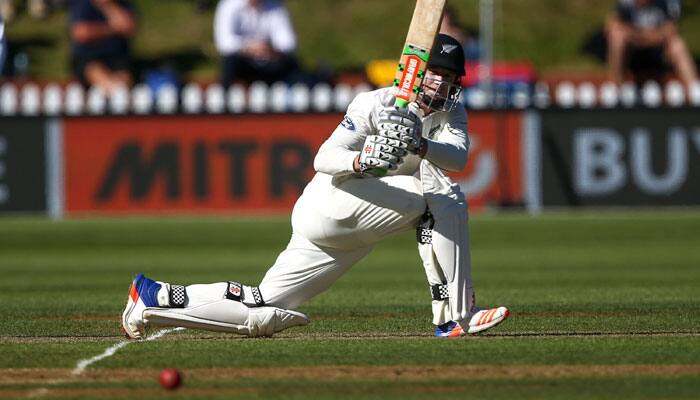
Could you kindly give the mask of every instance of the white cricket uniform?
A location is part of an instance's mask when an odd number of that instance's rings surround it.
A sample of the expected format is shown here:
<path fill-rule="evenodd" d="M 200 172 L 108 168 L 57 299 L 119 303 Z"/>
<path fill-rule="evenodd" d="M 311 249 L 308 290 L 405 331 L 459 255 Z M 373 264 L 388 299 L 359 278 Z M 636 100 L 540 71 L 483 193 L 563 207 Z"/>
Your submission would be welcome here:
<path fill-rule="evenodd" d="M 394 103 L 393 88 L 385 88 L 358 95 L 350 105 L 343 121 L 320 148 L 313 164 L 317 172 L 296 203 L 292 215 L 293 232 L 289 244 L 266 274 L 259 287 L 266 304 L 291 310 L 328 288 L 346 271 L 371 251 L 375 243 L 392 234 L 414 229 L 428 207 L 435 218 L 431 244 L 418 246 L 430 285 L 448 284 L 450 300 L 433 300 L 433 323 L 440 324 L 453 320 L 459 322 L 471 316 L 473 301 L 470 267 L 466 201 L 459 188 L 441 170 L 460 171 L 466 166 L 469 141 L 466 129 L 467 117 L 464 108 L 459 106 L 450 112 L 433 112 L 423 118 L 423 136 L 429 140 L 425 159 L 409 153 L 399 168 L 380 178 L 361 176 L 353 171 L 353 162 L 368 135 L 377 134 L 377 125 L 382 109 Z"/>

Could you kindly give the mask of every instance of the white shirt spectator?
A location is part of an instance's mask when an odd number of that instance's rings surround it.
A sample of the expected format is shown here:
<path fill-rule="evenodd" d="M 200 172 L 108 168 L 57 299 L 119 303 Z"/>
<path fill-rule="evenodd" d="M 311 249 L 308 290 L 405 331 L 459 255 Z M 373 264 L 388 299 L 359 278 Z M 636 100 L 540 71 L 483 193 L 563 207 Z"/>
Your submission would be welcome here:
<path fill-rule="evenodd" d="M 6 44 L 4 32 L 4 23 L 1 16 L 0 17 L 0 75 L 2 75 L 2 72 L 6 55 Z"/>
<path fill-rule="evenodd" d="M 256 7 L 250 4 L 250 0 L 221 0 L 217 7 L 214 22 L 214 30 L 215 44 L 220 54 L 229 55 L 237 52 L 246 45 L 246 42 L 267 42 L 276 52 L 291 53 L 296 49 L 296 37 L 287 10 L 279 0 L 260 0 L 260 6 Z"/>

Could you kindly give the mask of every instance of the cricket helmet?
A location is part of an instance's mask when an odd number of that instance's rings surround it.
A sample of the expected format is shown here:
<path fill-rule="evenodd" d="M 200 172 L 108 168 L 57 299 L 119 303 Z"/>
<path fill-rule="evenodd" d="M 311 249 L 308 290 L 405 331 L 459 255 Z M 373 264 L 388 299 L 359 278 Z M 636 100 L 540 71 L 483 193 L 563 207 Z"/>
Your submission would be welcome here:
<path fill-rule="evenodd" d="M 427 68 L 444 68 L 454 72 L 460 77 L 465 75 L 465 57 L 462 44 L 456 39 L 448 35 L 440 33 L 435 40 L 428 63 Z"/>
<path fill-rule="evenodd" d="M 435 111 L 450 111 L 455 108 L 459 101 L 462 88 L 460 82 L 459 78 L 465 74 L 464 61 L 464 52 L 461 44 L 454 38 L 445 34 L 439 34 L 436 39 L 431 52 L 427 67 L 428 70 L 439 68 L 445 69 L 455 73 L 458 78 L 454 81 L 435 80 L 428 75 L 424 78 L 421 91 L 419 95 L 419 100 L 429 108 Z"/>

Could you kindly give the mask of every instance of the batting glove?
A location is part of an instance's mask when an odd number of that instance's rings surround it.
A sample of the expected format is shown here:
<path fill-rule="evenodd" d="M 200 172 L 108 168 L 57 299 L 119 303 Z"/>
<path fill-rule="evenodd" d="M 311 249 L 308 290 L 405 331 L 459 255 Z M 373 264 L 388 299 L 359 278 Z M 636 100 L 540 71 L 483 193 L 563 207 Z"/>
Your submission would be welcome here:
<path fill-rule="evenodd" d="M 375 135 L 369 135 L 365 140 L 359 157 L 360 173 L 365 174 L 365 173 L 377 176 L 384 176 L 388 170 L 395 170 L 402 161 L 404 156 L 407 154 L 406 150 L 407 146 L 405 142 L 387 137 Z"/>
<path fill-rule="evenodd" d="M 415 154 L 419 152 L 422 136 L 422 125 L 421 118 L 415 113 L 407 108 L 399 108 L 391 106 L 384 109 L 380 114 L 378 125 L 378 135 L 399 140 L 406 143 L 408 151 Z"/>

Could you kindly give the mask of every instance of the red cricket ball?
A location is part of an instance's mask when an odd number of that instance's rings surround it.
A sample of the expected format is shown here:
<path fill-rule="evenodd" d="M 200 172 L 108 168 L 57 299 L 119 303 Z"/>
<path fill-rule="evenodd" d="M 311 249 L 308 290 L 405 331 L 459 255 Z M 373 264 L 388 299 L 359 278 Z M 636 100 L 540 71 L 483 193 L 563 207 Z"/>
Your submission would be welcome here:
<path fill-rule="evenodd" d="M 168 390 L 173 390 L 180 386 L 182 380 L 180 372 L 176 369 L 172 368 L 166 368 L 161 371 L 159 379 L 160 383 L 162 387 Z"/>

